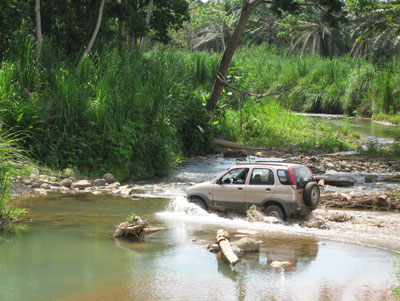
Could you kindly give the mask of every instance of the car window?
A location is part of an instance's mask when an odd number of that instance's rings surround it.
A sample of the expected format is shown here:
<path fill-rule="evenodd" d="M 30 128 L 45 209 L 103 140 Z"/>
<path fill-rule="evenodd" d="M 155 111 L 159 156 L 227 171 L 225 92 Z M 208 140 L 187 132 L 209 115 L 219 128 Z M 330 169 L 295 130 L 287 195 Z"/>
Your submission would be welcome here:
<path fill-rule="evenodd" d="M 293 168 L 294 175 L 298 186 L 300 188 L 304 188 L 307 183 L 313 181 L 314 181 L 313 175 L 312 174 L 310 170 L 306 167 L 302 166 L 303 167 L 297 167 Z"/>
<path fill-rule="evenodd" d="M 287 170 L 278 170 L 277 173 L 279 180 L 282 185 L 290 185 L 290 182 L 289 178 L 290 180 L 289 174 Z"/>
<path fill-rule="evenodd" d="M 223 176 L 220 179 L 220 183 L 223 184 L 245 184 L 246 179 L 248 174 L 249 168 L 237 168 L 231 170 Z"/>
<path fill-rule="evenodd" d="M 274 185 L 274 175 L 272 171 L 273 170 L 262 168 L 254 168 L 251 177 L 249 185 Z"/>

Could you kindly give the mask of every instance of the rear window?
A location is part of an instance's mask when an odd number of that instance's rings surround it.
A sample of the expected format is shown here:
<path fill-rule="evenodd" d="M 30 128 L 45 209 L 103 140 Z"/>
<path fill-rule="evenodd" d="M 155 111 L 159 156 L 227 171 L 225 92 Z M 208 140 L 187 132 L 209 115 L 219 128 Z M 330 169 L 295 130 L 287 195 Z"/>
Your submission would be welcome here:
<path fill-rule="evenodd" d="M 308 182 L 315 181 L 311 172 L 307 167 L 302 166 L 300 167 L 296 167 L 292 168 L 297 184 L 297 187 L 301 189 L 305 187 L 305 186 Z"/>

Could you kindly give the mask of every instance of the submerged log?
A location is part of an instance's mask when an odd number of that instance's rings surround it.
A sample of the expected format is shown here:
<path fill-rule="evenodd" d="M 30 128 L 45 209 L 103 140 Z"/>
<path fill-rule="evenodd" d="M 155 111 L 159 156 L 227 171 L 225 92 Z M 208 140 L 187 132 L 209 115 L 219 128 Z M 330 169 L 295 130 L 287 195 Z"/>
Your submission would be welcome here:
<path fill-rule="evenodd" d="M 224 229 L 219 229 L 217 232 L 216 240 L 218 245 L 219 245 L 222 254 L 231 265 L 235 265 L 239 260 L 239 259 L 233 251 L 229 242 L 229 234 L 228 232 L 223 230 Z"/>
<path fill-rule="evenodd" d="M 113 236 L 115 238 L 121 238 L 139 241 L 144 240 L 144 238 L 146 234 L 146 228 L 148 227 L 148 223 L 147 220 L 142 220 L 139 216 L 135 216 L 135 221 L 129 222 L 131 221 L 124 222 L 119 225 L 118 226 Z"/>
<path fill-rule="evenodd" d="M 348 180 L 335 178 L 327 177 L 317 177 L 317 182 L 322 184 L 323 185 L 329 185 L 333 186 L 342 187 L 354 186 L 355 182 L 354 180 Z"/>

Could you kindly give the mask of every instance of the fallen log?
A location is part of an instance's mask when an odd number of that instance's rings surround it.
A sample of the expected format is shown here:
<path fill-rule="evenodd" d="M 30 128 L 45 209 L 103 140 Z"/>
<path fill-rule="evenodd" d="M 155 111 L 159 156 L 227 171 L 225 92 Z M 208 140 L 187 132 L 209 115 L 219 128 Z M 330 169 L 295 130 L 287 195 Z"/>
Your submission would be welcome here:
<path fill-rule="evenodd" d="M 132 221 L 127 221 L 120 224 L 117 228 L 113 236 L 115 238 L 121 238 L 139 241 L 144 240 L 144 238 L 146 234 L 146 228 L 148 227 L 148 223 L 147 220 L 142 220 L 139 216 L 135 216 L 135 220 L 131 222 Z"/>
<path fill-rule="evenodd" d="M 216 240 L 218 245 L 219 245 L 222 254 L 225 258 L 231 265 L 235 265 L 239 260 L 239 259 L 233 251 L 229 242 L 229 234 L 228 232 L 223 230 L 224 229 L 219 229 L 217 232 Z"/>
<path fill-rule="evenodd" d="M 322 184 L 325 185 L 329 185 L 333 186 L 342 187 L 354 186 L 355 182 L 354 180 L 350 180 L 340 179 L 328 177 L 317 177 L 317 182 Z"/>
<path fill-rule="evenodd" d="M 215 138 L 214 140 L 214 144 L 218 146 L 226 148 L 235 149 L 245 150 L 247 148 L 244 145 L 229 141 L 221 139 Z"/>

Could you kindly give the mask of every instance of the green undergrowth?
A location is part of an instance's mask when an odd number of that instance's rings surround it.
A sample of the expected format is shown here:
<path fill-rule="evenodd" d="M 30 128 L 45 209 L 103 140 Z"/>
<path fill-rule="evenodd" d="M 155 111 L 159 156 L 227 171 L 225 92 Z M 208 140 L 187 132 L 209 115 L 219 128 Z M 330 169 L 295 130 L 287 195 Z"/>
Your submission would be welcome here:
<path fill-rule="evenodd" d="M 264 103 L 258 103 L 250 101 L 243 106 L 242 118 L 243 122 L 242 127 L 240 127 L 240 112 L 233 110 L 227 111 L 222 125 L 230 137 L 247 145 L 258 147 L 292 147 L 307 151 L 318 149 L 329 151 L 339 151 L 348 149 L 354 147 L 347 136 L 348 132 L 345 123 L 340 130 L 334 129 L 328 125 L 320 122 L 308 119 L 302 116 L 296 115 L 285 109 L 276 101 L 272 101 Z"/>
<path fill-rule="evenodd" d="M 374 120 L 385 121 L 387 121 L 391 123 L 400 125 L 400 112 L 396 114 L 388 114 L 382 113 L 374 114 L 373 117 Z"/>
<path fill-rule="evenodd" d="M 26 213 L 26 209 L 14 208 L 9 195 L 10 183 L 11 179 L 17 176 L 25 173 L 28 167 L 20 161 L 26 161 L 23 152 L 19 151 L 18 139 L 14 136 L 4 131 L 2 124 L 0 122 L 0 232 L 5 229 L 10 229 L 11 226 L 19 221 Z"/>
<path fill-rule="evenodd" d="M 396 140 L 394 143 L 390 144 L 386 144 L 372 143 L 368 145 L 367 149 L 363 150 L 360 150 L 361 153 L 371 157 L 379 158 L 383 158 L 397 160 L 400 158 L 400 140 Z"/>
<path fill-rule="evenodd" d="M 55 170 L 69 168 L 94 177 L 110 171 L 120 180 L 147 178 L 165 174 L 188 156 L 206 154 L 213 150 L 213 136 L 225 137 L 256 146 L 275 147 L 290 146 L 306 150 L 317 148 L 331 151 L 352 148 L 351 140 L 357 140 L 344 124 L 338 131 L 326 125 L 291 114 L 287 110 L 302 110 L 314 112 L 358 114 L 396 113 L 398 109 L 399 64 L 396 58 L 379 68 L 361 59 L 354 60 L 348 57 L 337 58 L 332 61 L 316 56 L 288 56 L 285 51 L 264 45 L 244 47 L 238 50 L 230 67 L 227 78 L 229 83 L 243 90 L 258 93 L 268 92 L 270 96 L 257 100 L 245 96 L 241 128 L 240 123 L 239 102 L 232 91 L 225 87 L 215 111 L 211 114 L 206 112 L 205 107 L 222 54 L 161 48 L 143 53 L 135 50 L 121 54 L 117 49 L 109 49 L 100 54 L 93 53 L 77 68 L 75 60 L 61 56 L 48 39 L 44 39 L 40 64 L 35 63 L 35 38 L 21 31 L 15 33 L 10 48 L 0 67 L 0 118 L 8 131 L 22 133 L 21 145 L 37 161 Z"/>

